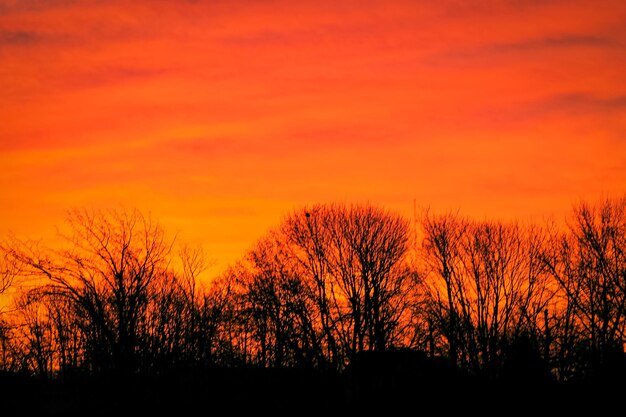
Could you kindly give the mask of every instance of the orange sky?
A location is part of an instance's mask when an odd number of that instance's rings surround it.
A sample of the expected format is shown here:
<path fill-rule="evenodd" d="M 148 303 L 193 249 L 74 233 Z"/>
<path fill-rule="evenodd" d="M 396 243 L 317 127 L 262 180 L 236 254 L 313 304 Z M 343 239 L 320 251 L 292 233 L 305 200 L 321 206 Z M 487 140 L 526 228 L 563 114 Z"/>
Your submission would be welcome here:
<path fill-rule="evenodd" d="M 578 199 L 626 192 L 626 1 L 306 1 L 140 1 L 0 1 L 0 237 L 12 231 L 19 236 L 50 237 L 69 208 L 120 205 L 148 210 L 182 240 L 204 246 L 218 271 L 237 258 L 288 211 L 302 204 L 331 201 L 372 202 L 412 215 L 413 202 L 439 210 L 458 208 L 469 215 L 525 218 L 564 213 Z"/>

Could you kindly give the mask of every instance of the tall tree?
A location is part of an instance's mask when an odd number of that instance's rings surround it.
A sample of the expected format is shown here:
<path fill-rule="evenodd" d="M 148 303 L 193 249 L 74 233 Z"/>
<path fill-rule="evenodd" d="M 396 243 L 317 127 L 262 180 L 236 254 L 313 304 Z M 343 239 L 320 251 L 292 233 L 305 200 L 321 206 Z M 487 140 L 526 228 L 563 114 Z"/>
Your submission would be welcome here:
<path fill-rule="evenodd" d="M 427 213 L 422 221 L 424 234 L 423 249 L 424 263 L 427 267 L 424 282 L 426 292 L 430 301 L 426 312 L 445 338 L 451 360 L 474 372 L 494 378 L 498 376 L 506 356 L 506 348 L 513 339 L 529 334 L 536 345 L 543 339 L 545 327 L 544 312 L 554 294 L 549 278 L 538 259 L 544 239 L 542 231 L 533 227 L 523 228 L 516 224 L 507 224 L 496 222 L 472 222 L 455 215 L 432 216 Z"/>
<path fill-rule="evenodd" d="M 594 205 L 583 202 L 574 207 L 567 232 L 558 234 L 554 237 L 552 246 L 544 258 L 545 263 L 558 283 L 565 299 L 562 304 L 567 314 L 563 317 L 563 335 L 561 348 L 565 351 L 573 352 L 576 339 L 582 344 L 589 372 L 607 371 L 622 356 L 626 327 L 626 197 L 616 199 L 606 199 Z"/>
<path fill-rule="evenodd" d="M 299 274 L 316 309 L 317 327 L 323 336 L 322 345 L 330 364 L 341 367 L 357 354 L 366 350 L 386 350 L 398 341 L 402 330 L 402 318 L 407 312 L 406 291 L 411 275 L 407 266 L 409 230 L 407 221 L 398 215 L 369 205 L 318 205 L 307 207 L 288 216 L 280 228 L 289 256 L 297 262 Z"/>
<path fill-rule="evenodd" d="M 141 324 L 145 319 L 152 289 L 168 276 L 166 272 L 171 246 L 159 225 L 136 211 L 102 212 L 72 211 L 68 219 L 70 234 L 64 236 L 68 246 L 65 250 L 43 252 L 32 250 L 24 246 L 13 251 L 14 256 L 45 280 L 39 291 L 69 300 L 73 305 L 86 341 L 85 352 L 89 363 L 97 369 L 111 368 L 122 371 L 133 371 L 138 365 L 137 356 L 139 344 Z"/>

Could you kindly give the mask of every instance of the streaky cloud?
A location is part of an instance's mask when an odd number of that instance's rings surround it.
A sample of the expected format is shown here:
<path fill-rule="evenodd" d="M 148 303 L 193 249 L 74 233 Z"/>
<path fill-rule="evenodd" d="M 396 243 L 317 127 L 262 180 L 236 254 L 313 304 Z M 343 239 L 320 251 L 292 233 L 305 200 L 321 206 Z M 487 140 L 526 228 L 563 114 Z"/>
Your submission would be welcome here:
<path fill-rule="evenodd" d="M 36 44 L 41 42 L 42 38 L 41 34 L 36 32 L 30 31 L 8 31 L 0 33 L 0 45 L 11 45 L 20 46 Z"/>
<path fill-rule="evenodd" d="M 611 38 L 591 35 L 566 34 L 558 36 L 550 36 L 542 38 L 533 39 L 517 42 L 494 44 L 483 49 L 487 52 L 493 52 L 526 51 L 538 49 L 568 48 L 587 47 L 610 47 L 619 46 L 618 42 Z"/>
<path fill-rule="evenodd" d="M 603 97 L 587 92 L 571 92 L 554 96 L 549 98 L 543 102 L 536 105 L 535 108 L 538 113 L 571 113 L 575 114 L 586 113 L 603 113 L 613 111 L 620 111 L 626 109 L 626 94 Z"/>
<path fill-rule="evenodd" d="M 574 51 L 580 49 L 608 49 L 617 50 L 625 47 L 622 43 L 610 37 L 581 34 L 563 34 L 561 35 L 532 38 L 510 42 L 490 43 L 467 48 L 455 48 L 426 57 L 423 63 L 437 67 L 455 65 L 484 65 L 498 59 L 513 56 L 523 56 L 537 52 L 553 51 L 558 52 Z"/>

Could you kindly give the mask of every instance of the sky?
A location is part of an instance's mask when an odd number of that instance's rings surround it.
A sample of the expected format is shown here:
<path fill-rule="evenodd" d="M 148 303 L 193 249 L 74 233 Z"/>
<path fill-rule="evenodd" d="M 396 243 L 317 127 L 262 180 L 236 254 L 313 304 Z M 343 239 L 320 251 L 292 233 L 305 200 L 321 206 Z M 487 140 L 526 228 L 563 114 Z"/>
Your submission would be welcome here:
<path fill-rule="evenodd" d="M 52 239 L 70 208 L 137 208 L 159 219 L 166 230 L 183 241 L 204 247 L 217 272 L 233 262 L 290 211 L 305 204 L 332 202 L 369 202 L 412 217 L 414 204 L 437 211 L 456 210 L 475 217 L 533 219 L 565 214 L 576 201 L 626 193 L 626 2 L 619 1 L 325 1 L 134 1 L 0 0 L 0 235 Z"/>

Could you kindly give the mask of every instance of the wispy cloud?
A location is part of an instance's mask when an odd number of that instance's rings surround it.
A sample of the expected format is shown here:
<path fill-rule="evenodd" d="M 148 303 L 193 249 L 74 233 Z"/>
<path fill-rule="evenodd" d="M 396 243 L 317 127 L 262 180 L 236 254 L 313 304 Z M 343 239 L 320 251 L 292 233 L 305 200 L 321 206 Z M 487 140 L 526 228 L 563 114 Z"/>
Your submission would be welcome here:
<path fill-rule="evenodd" d="M 55 8 L 64 7 L 76 3 L 76 0 L 19 0 L 5 3 L 4 4 L 0 3 L 0 15 L 7 15 L 28 12 L 38 12 Z"/>
<path fill-rule="evenodd" d="M 610 37 L 585 34 L 563 34 L 543 37 L 531 38 L 508 42 L 496 42 L 462 48 L 455 47 L 444 52 L 439 52 L 425 58 L 424 62 L 435 66 L 458 65 L 465 65 L 473 63 L 477 65 L 486 65 L 503 58 L 508 59 L 512 56 L 526 56 L 533 53 L 554 51 L 555 53 L 564 52 L 572 52 L 582 49 L 613 49 L 624 48 L 623 44 Z"/>
<path fill-rule="evenodd" d="M 292 45 L 300 42 L 313 40 L 316 37 L 314 32 L 310 31 L 284 31 L 265 30 L 255 33 L 244 35 L 237 35 L 225 36 L 219 40 L 226 46 L 249 47 L 257 47 L 260 45 L 267 45 L 271 46 L 282 45 Z"/>
<path fill-rule="evenodd" d="M 57 32 L 52 33 L 36 30 L 17 30 L 13 31 L 9 30 L 3 31 L 0 30 L 0 48 L 16 48 L 20 49 L 33 48 L 54 48 L 58 47 L 62 48 L 73 47 L 87 44 L 88 40 L 82 39 L 78 34 Z"/>
<path fill-rule="evenodd" d="M 492 44 L 480 49 L 479 52 L 493 52 L 497 53 L 510 52 L 522 52 L 540 49 L 561 49 L 566 48 L 593 47 L 614 47 L 620 44 L 611 38 L 591 35 L 575 34 L 567 34 L 569 35 L 551 36 L 541 38 L 524 40 L 519 42 L 501 43 Z"/>
<path fill-rule="evenodd" d="M 605 116 L 617 117 L 626 111 L 626 94 L 619 94 L 611 96 L 601 96 L 590 92 L 573 91 L 564 93 L 546 96 L 542 98 L 521 102 L 516 102 L 496 108 L 486 108 L 475 112 L 473 116 L 475 122 L 482 125 L 491 125 L 494 129 L 497 125 L 502 129 L 510 129 L 529 124 L 536 125 L 550 119 L 573 120 L 596 120 L 600 117 Z"/>
<path fill-rule="evenodd" d="M 41 33 L 26 31 L 8 31 L 0 33 L 0 45 L 15 45 L 19 46 L 39 43 L 42 39 Z"/>
<path fill-rule="evenodd" d="M 153 67 L 149 68 L 143 67 L 121 66 L 104 66 L 92 68 L 85 70 L 79 70 L 72 73 L 71 77 L 67 76 L 60 77 L 58 81 L 59 87 L 79 89 L 97 87 L 132 82 L 137 82 L 166 76 L 175 72 L 176 68 L 159 68 Z"/>
<path fill-rule="evenodd" d="M 505 15 L 513 12 L 525 12 L 541 10 L 552 5 L 575 3 L 575 0 L 503 0 L 476 0 L 472 1 L 442 1 L 446 17 L 456 17 L 469 18 L 475 16 L 480 16 L 496 14 Z"/>
<path fill-rule="evenodd" d="M 581 92 L 573 92 L 571 93 L 557 95 L 535 105 L 535 110 L 539 113 L 566 113 L 572 115 L 595 113 L 602 112 L 620 111 L 626 109 L 626 95 L 618 95 L 607 97 L 600 97 L 591 93 Z"/>

